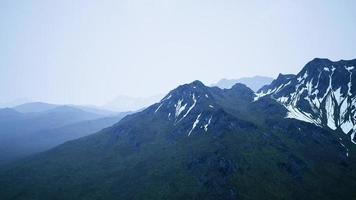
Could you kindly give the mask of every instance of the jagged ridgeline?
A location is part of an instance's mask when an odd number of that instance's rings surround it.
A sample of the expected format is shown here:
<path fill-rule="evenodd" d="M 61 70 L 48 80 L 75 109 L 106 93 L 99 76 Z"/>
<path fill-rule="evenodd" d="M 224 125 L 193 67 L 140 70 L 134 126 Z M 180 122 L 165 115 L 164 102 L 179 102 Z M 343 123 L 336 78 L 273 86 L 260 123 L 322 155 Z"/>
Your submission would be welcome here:
<path fill-rule="evenodd" d="M 58 147 L 1 169 L 0 174 L 0 199 L 240 199 L 355 199 L 356 177 L 356 147 L 350 139 L 354 129 L 342 127 L 346 120 L 354 125 L 354 90 L 352 86 L 354 79 L 352 66 L 355 61 L 342 61 L 334 63 L 327 60 L 316 59 L 311 62 L 297 75 L 281 75 L 268 86 L 263 87 L 257 94 L 243 84 L 236 84 L 230 89 L 221 89 L 217 87 L 208 87 L 199 81 L 177 87 L 168 94 L 159 102 L 140 112 L 128 116 L 116 124 L 97 133 L 80 139 L 68 142 Z M 333 126 L 329 126 L 330 116 L 333 116 Z M 341 108 L 343 104 L 347 105 L 347 109 Z"/>

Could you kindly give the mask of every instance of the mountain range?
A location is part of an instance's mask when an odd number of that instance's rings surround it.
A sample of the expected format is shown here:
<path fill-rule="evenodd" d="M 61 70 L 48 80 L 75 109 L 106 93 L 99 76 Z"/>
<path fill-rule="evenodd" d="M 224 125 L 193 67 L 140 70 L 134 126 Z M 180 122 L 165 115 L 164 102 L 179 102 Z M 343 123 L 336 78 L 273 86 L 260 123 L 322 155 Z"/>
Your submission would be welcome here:
<path fill-rule="evenodd" d="M 356 60 L 334 62 L 326 59 L 315 59 L 310 62 L 296 75 L 281 75 L 269 85 L 263 87 L 256 92 L 239 82 L 228 89 L 206 86 L 199 81 L 179 86 L 171 91 L 160 101 L 139 112 L 127 116 L 112 126 L 90 135 L 67 142 L 50 150 L 7 165 L 0 169 L 0 196 L 4 199 L 331 199 L 354 199 L 356 183 L 356 147 L 354 143 L 355 123 L 355 89 L 351 86 L 356 84 L 356 78 L 353 72 Z M 10 119 L 15 113 L 7 109 L 7 115 Z"/>
<path fill-rule="evenodd" d="M 11 108 L 19 112 L 24 113 L 29 113 L 42 112 L 50 110 L 55 108 L 59 106 L 59 105 L 52 104 L 41 102 L 29 102 L 31 103 L 26 103 L 18 105 L 17 105 Z"/>
<path fill-rule="evenodd" d="M 81 110 L 87 112 L 99 115 L 108 115 L 106 116 L 118 114 L 117 113 L 117 112 L 93 106 L 73 105 L 63 105 L 53 104 L 41 102 L 28 102 L 30 103 L 26 103 L 15 106 L 11 108 L 22 113 L 35 113 L 47 111 L 59 107 L 68 106 L 66 107 L 76 108 Z"/>
<path fill-rule="evenodd" d="M 66 141 L 84 136 L 96 132 L 117 122 L 128 113 L 116 113 L 103 111 L 95 113 L 85 111 L 76 107 L 49 104 L 38 102 L 28 103 L 10 108 L 0 109 L 0 164 L 2 164 L 39 152 L 52 148 Z"/>

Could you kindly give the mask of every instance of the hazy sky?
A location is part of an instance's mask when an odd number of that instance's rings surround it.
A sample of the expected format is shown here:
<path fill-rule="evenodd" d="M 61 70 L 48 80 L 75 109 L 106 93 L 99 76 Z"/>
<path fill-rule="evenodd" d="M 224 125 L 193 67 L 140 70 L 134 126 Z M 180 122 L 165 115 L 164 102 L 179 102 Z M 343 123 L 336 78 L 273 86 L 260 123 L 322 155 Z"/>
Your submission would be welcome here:
<path fill-rule="evenodd" d="M 84 1 L 62 0 L 53 1 L 43 0 L 0 0 L 0 102 L 21 98 L 58 103 L 93 104 L 103 104 L 120 94 L 132 96 L 148 96 L 166 92 L 180 84 L 199 79 L 208 85 L 222 78 L 237 78 L 247 76 L 262 75 L 275 77 L 279 73 L 296 73 L 310 60 L 315 57 L 327 57 L 333 60 L 356 58 L 356 1 L 326 0 L 315 1 L 307 0 L 256 1 L 218 0 L 141 0 Z"/>

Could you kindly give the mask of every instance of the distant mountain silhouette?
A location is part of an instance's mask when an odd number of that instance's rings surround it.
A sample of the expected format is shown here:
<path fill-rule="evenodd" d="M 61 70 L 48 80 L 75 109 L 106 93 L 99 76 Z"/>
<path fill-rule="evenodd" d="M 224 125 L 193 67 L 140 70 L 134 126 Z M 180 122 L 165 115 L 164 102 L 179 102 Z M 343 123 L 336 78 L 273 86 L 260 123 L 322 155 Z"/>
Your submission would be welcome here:
<path fill-rule="evenodd" d="M 31 103 L 27 103 L 15 106 L 13 109 L 19 112 L 25 113 L 36 112 L 41 112 L 56 108 L 56 107 L 60 106 L 58 105 L 52 104 L 40 102 L 29 102 Z"/>
<path fill-rule="evenodd" d="M 0 102 L 0 108 L 8 108 L 13 107 L 23 104 L 25 104 L 33 101 L 30 100 L 25 98 L 17 98 L 19 99 L 15 99 L 10 101 L 2 102 Z"/>
<path fill-rule="evenodd" d="M 16 160 L 20 158 L 34 154 L 43 151 L 47 150 L 65 142 L 71 140 L 75 139 L 97 132 L 104 128 L 109 127 L 119 121 L 125 116 L 130 113 L 119 113 L 114 116 L 108 117 L 104 117 L 92 120 L 85 120 L 55 128 L 49 128 L 45 129 L 28 131 L 29 132 L 23 131 L 19 133 L 12 129 L 8 129 L 0 128 L 1 131 L 7 131 L 10 135 L 6 134 L 0 134 L 0 165 Z M 12 132 L 17 134 L 15 135 L 11 135 Z"/>
<path fill-rule="evenodd" d="M 102 108 L 116 111 L 121 112 L 132 111 L 136 111 L 144 108 L 147 107 L 152 104 L 157 102 L 161 99 L 163 95 L 157 95 L 149 97 L 131 97 L 123 95 L 120 95 L 113 100 L 104 105 Z"/>
<path fill-rule="evenodd" d="M 273 78 L 261 76 L 256 76 L 252 77 L 247 77 L 236 79 L 222 79 L 217 82 L 211 86 L 216 86 L 223 89 L 228 89 L 230 88 L 237 83 L 240 83 L 244 84 L 250 88 L 254 91 L 256 91 L 262 87 L 263 86 L 269 84 L 273 81 Z"/>
<path fill-rule="evenodd" d="M 128 113 L 119 113 L 107 115 L 102 115 L 88 112 L 78 108 L 70 106 L 60 106 L 43 103 L 30 103 L 16 108 L 26 113 L 23 113 L 10 108 L 0 109 L 0 164 L 6 162 L 41 151 L 48 149 L 71 139 L 74 139 L 98 131 L 103 128 L 107 127 L 117 122 Z"/>
<path fill-rule="evenodd" d="M 75 108 L 88 112 L 100 115 L 114 115 L 118 113 L 110 110 L 104 109 L 94 106 L 89 106 L 91 105 L 86 106 L 82 105 L 68 105 L 52 104 L 41 102 L 29 102 L 31 103 L 27 103 L 15 106 L 16 107 L 11 107 L 15 110 L 19 112 L 25 113 L 38 112 L 42 112 L 50 110 L 61 106 L 65 106 Z"/>
<path fill-rule="evenodd" d="M 113 116 L 118 114 L 119 112 L 109 109 L 101 108 L 102 107 L 87 105 L 88 106 L 78 105 L 70 105 L 70 106 L 81 109 L 81 110 L 92 113 L 100 115 L 111 116 L 109 115 Z"/>

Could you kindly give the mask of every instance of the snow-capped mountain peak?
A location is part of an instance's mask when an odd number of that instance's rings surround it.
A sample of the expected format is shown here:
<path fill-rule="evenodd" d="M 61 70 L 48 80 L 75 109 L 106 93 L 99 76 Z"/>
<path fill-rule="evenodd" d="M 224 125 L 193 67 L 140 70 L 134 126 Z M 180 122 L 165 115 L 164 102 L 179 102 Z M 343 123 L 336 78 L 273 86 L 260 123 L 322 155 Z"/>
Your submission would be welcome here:
<path fill-rule="evenodd" d="M 189 136 L 193 134 L 204 133 L 214 130 L 217 132 L 221 131 L 222 127 L 229 129 L 235 129 L 238 124 L 233 116 L 225 111 L 225 106 L 232 102 L 239 101 L 253 102 L 253 91 L 243 84 L 235 84 L 231 89 L 221 89 L 217 87 L 208 87 L 199 81 L 195 81 L 189 84 L 185 84 L 178 87 L 170 92 L 159 102 L 149 107 L 147 111 L 148 113 L 156 118 L 163 119 L 180 131 Z"/>
<path fill-rule="evenodd" d="M 192 122 L 192 124 L 187 134 L 189 137 L 195 129 L 199 128 L 207 132 L 210 124 L 213 118 L 213 110 L 218 107 L 214 102 L 212 98 L 212 94 L 208 87 L 205 86 L 202 82 L 198 81 L 194 81 L 194 82 L 180 86 L 170 92 L 158 103 L 153 105 L 154 111 L 152 110 L 155 115 L 166 115 L 166 119 L 172 122 L 175 126 L 179 124 L 183 121 Z"/>
<path fill-rule="evenodd" d="M 339 130 L 350 136 L 352 142 L 356 144 L 355 131 L 356 133 L 356 99 L 355 95 L 356 91 L 356 87 L 353 87 L 356 83 L 355 69 L 356 65 L 356 59 L 347 61 L 343 60 L 336 62 L 331 61 L 327 59 L 319 59 L 317 58 L 308 63 L 297 75 L 285 77 L 281 75 L 269 85 L 259 90 L 256 94 L 255 100 L 265 96 L 269 96 L 275 99 L 289 110 L 287 117 L 309 122 L 319 126 L 327 127 L 333 130 Z"/>

